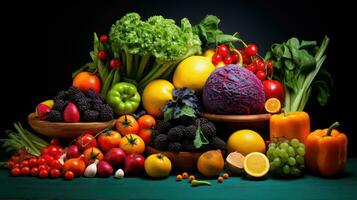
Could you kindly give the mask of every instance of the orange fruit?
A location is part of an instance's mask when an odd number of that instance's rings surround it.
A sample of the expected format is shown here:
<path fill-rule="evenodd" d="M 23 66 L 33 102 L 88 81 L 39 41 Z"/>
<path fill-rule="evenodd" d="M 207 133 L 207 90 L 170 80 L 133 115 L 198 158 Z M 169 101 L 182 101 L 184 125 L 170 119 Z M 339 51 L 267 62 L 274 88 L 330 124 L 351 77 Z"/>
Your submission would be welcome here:
<path fill-rule="evenodd" d="M 227 144 L 227 149 L 228 153 L 230 153 L 236 151 L 242 154 L 242 155 L 246 155 L 252 152 L 259 152 L 264 153 L 266 148 L 265 143 L 262 137 L 256 132 L 252 130 L 245 129 L 234 132 L 228 139 Z"/>
<path fill-rule="evenodd" d="M 233 152 L 229 154 L 226 159 L 226 166 L 229 170 L 230 171 L 238 175 L 239 175 L 243 174 L 244 170 L 244 158 L 245 158 L 241 153 L 235 152 Z"/>
<path fill-rule="evenodd" d="M 224 160 L 222 154 L 220 150 L 211 150 L 202 154 L 199 158 L 197 164 L 197 168 L 200 173 L 205 176 L 208 177 L 218 176 L 224 168 Z"/>
<path fill-rule="evenodd" d="M 281 101 L 280 103 L 279 99 L 275 98 L 269 98 L 265 103 L 265 109 L 268 113 L 272 113 L 272 114 L 280 112 L 281 108 Z"/>
<path fill-rule="evenodd" d="M 268 158 L 262 153 L 258 152 L 252 152 L 245 157 L 244 162 L 244 169 L 247 174 L 253 177 L 261 177 L 267 174 L 269 170 L 270 167 Z"/>

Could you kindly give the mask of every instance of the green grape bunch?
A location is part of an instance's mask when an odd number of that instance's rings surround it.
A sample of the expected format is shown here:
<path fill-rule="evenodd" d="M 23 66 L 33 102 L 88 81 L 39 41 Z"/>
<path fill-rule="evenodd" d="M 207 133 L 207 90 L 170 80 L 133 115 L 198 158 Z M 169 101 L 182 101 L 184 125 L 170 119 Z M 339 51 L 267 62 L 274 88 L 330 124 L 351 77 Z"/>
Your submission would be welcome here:
<path fill-rule="evenodd" d="M 302 176 L 305 168 L 304 158 L 305 152 L 305 148 L 304 144 L 299 142 L 299 140 L 295 138 L 291 140 L 280 141 L 274 142 L 269 144 L 267 154 L 270 164 L 270 171 L 274 176 L 283 177 L 298 177 Z"/>

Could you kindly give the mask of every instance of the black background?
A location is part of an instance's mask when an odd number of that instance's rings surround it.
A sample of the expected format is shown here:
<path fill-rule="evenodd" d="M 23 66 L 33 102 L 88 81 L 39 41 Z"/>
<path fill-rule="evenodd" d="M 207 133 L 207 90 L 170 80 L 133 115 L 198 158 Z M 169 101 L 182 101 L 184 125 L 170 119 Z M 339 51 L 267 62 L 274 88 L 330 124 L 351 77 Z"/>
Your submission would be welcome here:
<path fill-rule="evenodd" d="M 221 28 L 227 33 L 239 32 L 242 38 L 246 41 L 257 44 L 262 55 L 275 42 L 282 42 L 294 36 L 301 39 L 321 41 L 326 33 L 330 37 L 331 41 L 327 51 L 328 57 L 323 67 L 331 73 L 335 83 L 329 103 L 326 107 L 320 107 L 313 98 L 306 108 L 310 115 L 312 122 L 312 129 L 328 127 L 331 123 L 337 120 L 341 122 L 340 130 L 346 133 L 349 138 L 349 156 L 356 156 L 357 137 L 354 132 L 354 124 L 356 109 L 356 103 L 355 99 L 356 89 L 356 36 L 353 5 L 343 1 L 325 1 L 321 2 L 311 1 L 236 1 L 212 0 L 198 1 L 119 0 L 115 1 L 96 1 L 95 3 L 87 1 L 52 3 L 54 2 L 6 2 L 2 10 L 3 19 L 1 46 L 2 52 L 1 67 L 1 114 L 2 118 L 0 130 L 1 137 L 5 129 L 11 128 L 14 121 L 26 122 L 27 115 L 34 110 L 37 103 L 52 97 L 60 90 L 68 88 L 71 83 L 71 73 L 90 60 L 89 52 L 92 48 L 92 41 L 93 31 L 102 34 L 108 32 L 112 23 L 127 13 L 133 11 L 138 12 L 144 19 L 154 14 L 177 20 L 186 17 L 194 24 L 198 23 L 206 14 L 215 14 L 221 19 Z"/>

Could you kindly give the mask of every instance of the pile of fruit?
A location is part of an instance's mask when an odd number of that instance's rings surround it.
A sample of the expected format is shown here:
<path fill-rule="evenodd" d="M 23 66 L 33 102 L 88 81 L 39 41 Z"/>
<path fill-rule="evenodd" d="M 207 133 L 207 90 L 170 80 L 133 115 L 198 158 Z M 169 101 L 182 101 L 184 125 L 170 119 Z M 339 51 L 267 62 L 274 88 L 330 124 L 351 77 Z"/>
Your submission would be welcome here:
<path fill-rule="evenodd" d="M 268 174 L 280 178 L 293 178 L 302 177 L 305 172 L 330 177 L 341 172 L 346 163 L 347 137 L 335 129 L 339 124 L 335 123 L 328 129 L 311 132 L 309 115 L 303 110 L 311 95 L 315 95 L 321 105 L 326 104 L 329 96 L 330 76 L 321 67 L 326 57 L 324 53 L 330 40 L 326 36 L 320 46 L 316 41 L 300 41 L 294 37 L 283 43 L 273 45 L 263 58 L 258 53 L 258 47 L 254 44 L 247 44 L 237 35 L 224 34 L 219 28 L 220 19 L 211 15 L 206 16 L 199 24 L 192 26 L 187 18 L 183 18 L 179 27 L 173 20 L 154 15 L 144 22 L 137 13 L 129 13 L 112 25 L 108 35 L 94 36 L 94 47 L 90 54 L 92 61 L 76 71 L 73 75 L 73 83 L 68 90 L 61 91 L 51 99 L 37 105 L 35 111 L 38 120 L 69 127 L 73 123 L 114 122 L 100 132 L 89 131 L 68 141 L 61 138 L 52 138 L 51 142 L 25 129 L 19 124 L 15 124 L 16 131 L 7 131 L 8 138 L 2 140 L 2 147 L 14 154 L 6 164 L 13 176 L 29 176 L 72 179 L 79 176 L 94 177 L 109 177 L 140 176 L 145 174 L 153 178 L 164 178 L 170 175 L 172 169 L 176 169 L 178 181 L 189 179 L 192 186 L 210 185 L 209 181 L 196 180 L 194 174 L 187 174 L 196 170 L 203 176 L 216 178 L 220 184 L 232 174 L 245 175 L 255 178 L 263 178 Z M 270 114 L 270 140 L 265 141 L 256 130 L 236 130 L 231 133 L 228 140 L 224 139 L 216 121 L 203 117 L 203 112 L 219 115 L 233 115 Z M 192 167 L 181 172 L 176 162 L 183 151 L 187 155 L 198 155 Z M 336 152 L 334 157 L 327 152 Z M 154 149 L 157 153 L 153 153 L 147 149 Z M 332 141 L 337 145 L 329 145 Z"/>

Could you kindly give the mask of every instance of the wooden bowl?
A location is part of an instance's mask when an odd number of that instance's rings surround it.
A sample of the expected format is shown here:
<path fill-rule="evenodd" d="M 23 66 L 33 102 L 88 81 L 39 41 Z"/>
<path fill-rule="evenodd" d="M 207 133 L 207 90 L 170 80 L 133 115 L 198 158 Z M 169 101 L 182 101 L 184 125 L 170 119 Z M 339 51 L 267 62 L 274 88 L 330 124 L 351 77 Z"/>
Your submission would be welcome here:
<path fill-rule="evenodd" d="M 269 133 L 268 129 L 269 129 L 270 114 L 265 114 L 243 115 L 226 115 L 216 114 L 206 113 L 202 113 L 203 117 L 204 117 L 212 121 L 217 125 L 218 129 L 222 130 L 228 133 L 229 134 L 233 133 L 235 131 L 243 129 L 250 129 L 255 131 L 261 134 L 264 138 L 269 137 Z"/>
<path fill-rule="evenodd" d="M 28 122 L 32 129 L 39 133 L 50 137 L 61 138 L 68 138 L 68 139 L 77 137 L 84 133 L 88 133 L 93 134 L 97 133 L 105 129 L 106 128 L 113 126 L 115 124 L 115 120 L 110 121 L 106 122 L 84 122 L 74 123 L 56 122 L 52 122 L 40 120 L 38 117 L 36 117 L 35 113 L 31 113 L 28 117 Z"/>
<path fill-rule="evenodd" d="M 149 155 L 157 153 L 161 153 L 167 156 L 170 160 L 174 169 L 178 171 L 193 171 L 197 169 L 197 161 L 200 156 L 203 152 L 176 152 L 164 151 L 160 151 L 152 147 L 148 146 L 146 146 L 146 151 Z"/>

